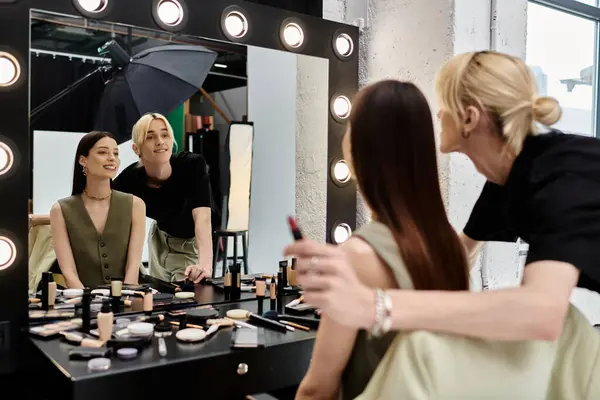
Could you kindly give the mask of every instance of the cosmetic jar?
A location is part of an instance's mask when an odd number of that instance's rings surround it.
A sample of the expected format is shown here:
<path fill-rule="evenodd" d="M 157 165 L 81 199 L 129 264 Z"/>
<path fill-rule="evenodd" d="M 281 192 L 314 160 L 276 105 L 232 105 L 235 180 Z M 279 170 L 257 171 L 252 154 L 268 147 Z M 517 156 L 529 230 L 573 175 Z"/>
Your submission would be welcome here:
<path fill-rule="evenodd" d="M 104 371 L 108 370 L 111 366 L 111 360 L 107 358 L 95 358 L 88 361 L 88 371 L 91 372 L 97 372 Z"/>
<path fill-rule="evenodd" d="M 176 338 L 181 341 L 190 343 L 202 341 L 206 337 L 206 333 L 204 330 L 195 328 L 185 328 L 187 329 L 179 330 L 176 334 Z"/>
<path fill-rule="evenodd" d="M 215 318 L 219 315 L 217 310 L 213 309 L 194 309 L 187 312 L 187 322 L 194 324 L 205 324 L 208 319 Z"/>
<path fill-rule="evenodd" d="M 134 348 L 122 348 L 118 350 L 117 351 L 117 355 L 120 360 L 130 360 L 136 358 L 138 354 L 138 350 Z"/>
<path fill-rule="evenodd" d="M 140 323 L 135 323 L 129 324 L 127 328 L 131 336 L 141 337 L 145 337 L 153 335 L 154 330 L 154 325 L 150 323 L 142 322 L 138 322 Z"/>

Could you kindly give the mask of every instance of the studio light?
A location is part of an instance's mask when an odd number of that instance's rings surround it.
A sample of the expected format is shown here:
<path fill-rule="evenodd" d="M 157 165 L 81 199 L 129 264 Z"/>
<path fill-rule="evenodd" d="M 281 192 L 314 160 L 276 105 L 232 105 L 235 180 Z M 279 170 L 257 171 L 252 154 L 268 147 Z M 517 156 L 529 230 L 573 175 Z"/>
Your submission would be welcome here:
<path fill-rule="evenodd" d="M 337 244 L 340 244 L 344 242 L 350 238 L 352 231 L 349 225 L 345 223 L 338 223 L 340 224 L 336 224 L 333 230 L 332 237 L 333 242 Z"/>
<path fill-rule="evenodd" d="M 21 68 L 19 63 L 15 57 L 11 54 L 6 52 L 0 52 L 0 87 L 7 87 L 12 85 L 19 79 L 21 72 Z"/>
<path fill-rule="evenodd" d="M 184 11 L 182 6 L 180 2 L 175 0 L 163 0 L 158 3 L 157 8 L 157 13 L 160 20 L 164 23 L 170 26 L 175 26 L 179 24 L 183 20 L 184 16 Z"/>
<path fill-rule="evenodd" d="M 99 13 L 105 10 L 108 4 L 108 0 L 76 0 L 76 4 L 77 2 L 81 7 L 84 10 L 89 13 Z"/>
<path fill-rule="evenodd" d="M 294 22 L 289 22 L 284 25 L 282 32 L 282 39 L 285 45 L 292 49 L 297 49 L 303 45 L 304 41 L 304 32 L 302 28 L 298 23 Z"/>
<path fill-rule="evenodd" d="M 225 15 L 222 19 L 222 28 L 225 34 L 231 39 L 240 39 L 244 37 L 247 33 L 249 28 L 247 19 L 241 11 L 237 10 L 232 10 L 225 13 Z"/>
<path fill-rule="evenodd" d="M 13 152 L 9 146 L 5 143 L 0 141 L 0 176 L 6 174 L 12 167 L 14 163 L 14 156 Z"/>
<path fill-rule="evenodd" d="M 345 58 L 350 56 L 353 52 L 354 44 L 352 38 L 348 34 L 344 33 L 340 33 L 335 37 L 334 42 L 334 48 L 337 56 L 341 58 Z"/>
<path fill-rule="evenodd" d="M 340 160 L 335 162 L 333 168 L 333 176 L 335 180 L 339 183 L 343 184 L 348 182 L 351 177 L 351 172 L 349 166 L 345 160 Z"/>
<path fill-rule="evenodd" d="M 16 258 L 16 248 L 12 240 L 4 236 L 0 236 L 0 270 L 3 270 L 11 266 L 14 262 Z"/>
<path fill-rule="evenodd" d="M 331 111 L 334 117 L 340 122 L 347 119 L 350 115 L 352 106 L 350 100 L 347 96 L 343 95 L 334 96 L 331 102 Z"/>

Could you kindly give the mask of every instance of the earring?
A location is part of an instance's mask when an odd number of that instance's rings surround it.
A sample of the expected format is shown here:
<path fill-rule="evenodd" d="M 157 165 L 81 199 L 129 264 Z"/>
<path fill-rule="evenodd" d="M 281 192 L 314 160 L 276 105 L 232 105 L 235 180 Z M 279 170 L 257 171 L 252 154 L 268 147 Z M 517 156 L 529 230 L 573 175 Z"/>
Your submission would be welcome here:
<path fill-rule="evenodd" d="M 84 166 L 82 169 L 83 175 L 86 176 L 88 175 L 88 171 L 87 167 Z"/>

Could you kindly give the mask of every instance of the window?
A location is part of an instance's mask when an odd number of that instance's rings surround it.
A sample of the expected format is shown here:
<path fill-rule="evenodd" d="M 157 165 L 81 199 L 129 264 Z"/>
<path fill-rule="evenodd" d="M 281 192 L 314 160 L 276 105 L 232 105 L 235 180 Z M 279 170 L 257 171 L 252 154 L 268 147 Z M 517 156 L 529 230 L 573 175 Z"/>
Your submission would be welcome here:
<path fill-rule="evenodd" d="M 530 1 L 528 9 L 526 61 L 535 74 L 540 94 L 555 97 L 560 103 L 563 110 L 562 118 L 554 127 L 563 131 L 591 136 L 596 135 L 596 93 L 597 21 L 589 19 L 542 5 Z M 596 5 L 596 0 L 584 0 L 589 5 Z"/>

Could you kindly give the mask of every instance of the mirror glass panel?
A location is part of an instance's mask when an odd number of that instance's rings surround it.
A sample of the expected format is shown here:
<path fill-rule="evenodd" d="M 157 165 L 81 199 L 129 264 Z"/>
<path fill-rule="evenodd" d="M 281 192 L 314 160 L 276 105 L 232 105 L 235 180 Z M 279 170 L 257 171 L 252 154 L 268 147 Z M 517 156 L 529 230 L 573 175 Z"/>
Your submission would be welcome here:
<path fill-rule="evenodd" d="M 40 291 L 43 272 L 52 272 L 59 288 L 72 286 L 68 281 L 94 288 L 109 287 L 112 277 L 128 279 L 125 266 L 141 254 L 139 282 L 169 287 L 168 281 L 182 283 L 187 266 L 205 263 L 204 254 L 213 252 L 216 282 L 223 276 L 223 265 L 239 264 L 243 275 L 277 272 L 283 247 L 292 240 L 285 217 L 297 214 L 311 238 L 324 239 L 327 166 L 328 60 L 285 52 L 139 28 L 35 11 L 31 15 L 30 121 L 31 159 L 29 293 Z M 146 209 L 141 223 L 136 222 L 136 204 L 127 193 L 140 197 Z M 75 266 L 77 280 L 58 261 L 58 257 Z M 112 137 L 89 137 L 91 131 L 109 132 Z M 51 209 L 58 202 L 61 217 L 49 217 Z M 210 302 L 214 299 L 205 292 L 197 302 Z M 141 131 L 136 144 L 131 137 Z M 79 173 L 80 183 L 73 182 Z M 139 119 L 148 112 L 151 117 Z"/>

